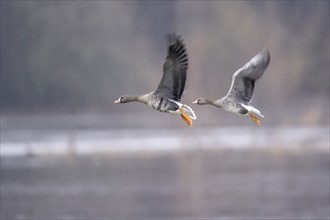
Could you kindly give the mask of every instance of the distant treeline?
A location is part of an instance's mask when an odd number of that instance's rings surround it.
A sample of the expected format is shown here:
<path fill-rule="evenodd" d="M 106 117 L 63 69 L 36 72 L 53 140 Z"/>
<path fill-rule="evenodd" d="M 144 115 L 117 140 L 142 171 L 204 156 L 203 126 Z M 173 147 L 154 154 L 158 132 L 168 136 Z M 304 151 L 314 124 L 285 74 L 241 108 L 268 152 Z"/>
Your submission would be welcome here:
<path fill-rule="evenodd" d="M 262 81 L 257 83 L 258 101 L 266 104 L 270 98 L 275 101 L 286 99 L 289 104 L 297 99 L 329 96 L 329 1 L 231 2 L 122 2 L 118 1 L 100 2 L 6 1 L 1 3 L 1 108 L 2 112 L 57 111 L 92 111 L 112 108 L 112 103 L 117 96 L 125 94 L 136 94 L 152 91 L 157 85 L 161 77 L 166 50 L 165 33 L 176 32 L 182 35 L 188 49 L 190 63 L 188 73 L 187 90 L 184 97 L 188 102 L 199 96 L 219 97 L 225 94 L 229 88 L 232 74 L 260 50 L 266 47 L 270 50 L 272 57 L 271 63 Z"/>

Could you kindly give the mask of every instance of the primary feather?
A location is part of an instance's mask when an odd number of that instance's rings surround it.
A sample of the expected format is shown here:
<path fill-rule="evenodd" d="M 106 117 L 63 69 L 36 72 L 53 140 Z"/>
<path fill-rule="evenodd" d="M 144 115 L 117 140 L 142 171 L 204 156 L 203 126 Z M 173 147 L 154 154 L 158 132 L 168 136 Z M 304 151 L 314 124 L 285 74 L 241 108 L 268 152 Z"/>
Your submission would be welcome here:
<path fill-rule="evenodd" d="M 181 97 L 185 87 L 188 65 L 188 58 L 184 43 L 180 37 L 170 33 L 167 37 L 168 41 L 168 51 L 167 55 L 166 60 L 163 66 L 163 75 L 161 80 L 155 92 L 157 94 L 163 97 L 174 100 L 179 101 L 181 100 Z"/>
<path fill-rule="evenodd" d="M 254 57 L 247 63 L 233 74 L 231 86 L 227 95 L 229 97 L 239 102 L 248 103 L 252 101 L 253 94 L 255 86 L 255 81 L 261 78 L 269 64 L 270 60 L 270 55 L 268 50 L 264 50 L 259 53 Z"/>

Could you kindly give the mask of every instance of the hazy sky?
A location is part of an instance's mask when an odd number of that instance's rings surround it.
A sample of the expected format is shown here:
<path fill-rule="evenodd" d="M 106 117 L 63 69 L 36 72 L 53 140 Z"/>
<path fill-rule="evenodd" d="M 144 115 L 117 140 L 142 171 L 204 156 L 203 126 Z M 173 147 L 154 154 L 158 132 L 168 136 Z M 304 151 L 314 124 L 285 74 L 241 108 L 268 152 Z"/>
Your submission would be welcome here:
<path fill-rule="evenodd" d="M 119 108 L 112 105 L 113 100 L 122 94 L 137 94 L 149 92 L 156 88 L 161 77 L 166 51 L 165 33 L 173 32 L 182 35 L 187 47 L 190 63 L 184 101 L 190 103 L 197 97 L 203 96 L 219 98 L 227 93 L 233 73 L 263 48 L 268 48 L 272 56 L 270 65 L 264 77 L 258 82 L 254 99 L 256 104 L 269 106 L 273 103 L 286 103 L 297 102 L 306 96 L 318 108 L 327 107 L 317 99 L 329 98 L 329 1 L 163 1 L 159 2 L 141 1 L 44 1 L 6 1 L 1 3 L 1 109 L 16 111 L 22 109 L 42 109 L 47 112 L 53 109 L 109 109 L 116 112 Z M 130 107 L 121 107 L 126 111 L 130 111 Z M 137 107 L 138 111 L 144 111 L 143 107 Z"/>

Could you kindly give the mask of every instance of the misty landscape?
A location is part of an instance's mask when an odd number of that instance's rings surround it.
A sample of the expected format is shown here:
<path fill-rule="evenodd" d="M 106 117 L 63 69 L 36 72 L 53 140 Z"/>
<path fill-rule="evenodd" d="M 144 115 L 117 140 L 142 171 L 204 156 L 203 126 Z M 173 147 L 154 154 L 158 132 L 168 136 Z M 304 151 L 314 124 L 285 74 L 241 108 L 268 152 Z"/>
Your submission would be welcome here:
<path fill-rule="evenodd" d="M 1 81 L 0 200 L 0 219 L 158 219 L 216 218 L 221 219 L 330 219 L 329 148 L 329 1 L 25 1 L 1 1 Z M 182 102 L 192 107 L 198 118 L 190 129 L 180 117 L 158 112 L 140 103 L 113 104 L 121 95 L 141 95 L 155 90 L 161 78 L 167 50 L 166 34 L 175 33 L 181 36 L 186 46 L 189 59 L 186 87 Z M 253 103 L 265 116 L 258 127 L 248 118 L 227 112 L 213 106 L 198 106 L 191 103 L 199 97 L 221 98 L 228 93 L 233 73 L 264 48 L 270 51 L 271 61 L 263 77 L 256 82 Z"/>

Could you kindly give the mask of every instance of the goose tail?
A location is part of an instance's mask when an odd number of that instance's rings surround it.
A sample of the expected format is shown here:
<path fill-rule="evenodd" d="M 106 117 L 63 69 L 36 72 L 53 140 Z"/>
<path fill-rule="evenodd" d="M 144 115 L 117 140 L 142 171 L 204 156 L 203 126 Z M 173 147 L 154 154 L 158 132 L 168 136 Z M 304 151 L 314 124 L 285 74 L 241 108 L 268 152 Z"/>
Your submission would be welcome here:
<path fill-rule="evenodd" d="M 256 114 L 263 118 L 264 118 L 264 114 L 263 116 L 260 111 L 257 109 L 255 107 L 243 104 L 241 104 L 242 106 L 248 110 L 248 111 Z"/>
<path fill-rule="evenodd" d="M 183 109 L 188 116 L 190 118 L 194 120 L 195 120 L 197 119 L 196 115 L 190 106 L 183 104 L 181 108 Z"/>

